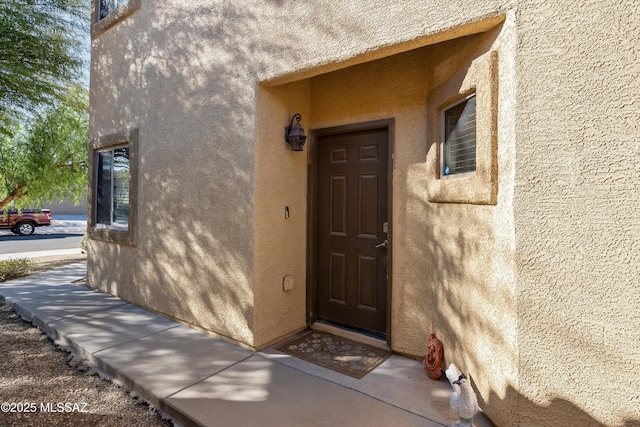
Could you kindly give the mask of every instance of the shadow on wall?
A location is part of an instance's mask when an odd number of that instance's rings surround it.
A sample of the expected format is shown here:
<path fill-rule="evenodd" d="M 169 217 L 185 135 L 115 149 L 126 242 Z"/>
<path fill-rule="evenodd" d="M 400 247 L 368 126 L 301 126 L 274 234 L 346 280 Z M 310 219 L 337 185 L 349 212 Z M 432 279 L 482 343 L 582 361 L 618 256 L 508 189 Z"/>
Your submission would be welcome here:
<path fill-rule="evenodd" d="M 286 52 L 288 63 L 296 63 L 294 32 L 267 46 L 256 37 L 268 16 L 228 1 L 222 6 L 173 2 L 139 11 L 95 39 L 92 80 L 92 136 L 112 134 L 128 127 L 140 127 L 137 249 L 98 241 L 90 243 L 90 284 L 150 309 L 236 339 L 248 345 L 253 345 L 253 242 L 255 146 L 255 77 Z M 503 337 L 517 337 L 515 292 L 501 285 L 511 283 L 489 256 L 497 252 L 509 257 L 510 248 L 503 248 L 483 214 L 491 215 L 495 207 L 431 205 L 416 191 L 400 213 L 400 222 L 420 221 L 416 228 L 427 232 L 401 234 L 399 243 L 408 255 L 403 263 L 423 266 L 416 274 L 400 270 L 401 282 L 426 284 L 407 288 L 398 300 L 397 312 L 408 313 L 409 325 L 425 344 L 432 329 L 445 343 L 447 361 L 464 360 L 463 369 L 486 376 L 497 370 L 506 370 L 499 377 L 516 378 L 519 359 L 514 344 Z M 537 405 L 508 385 L 503 396 L 490 392 L 483 407 L 494 407 L 502 414 L 516 413 L 516 425 L 546 425 L 545 414 L 563 412 L 578 425 L 601 425 L 570 401 L 555 398 L 548 407 Z M 282 3 L 271 2 L 274 25 L 280 26 L 278 8 Z M 305 32 L 325 30 L 340 36 L 337 26 L 321 29 L 307 26 Z M 424 316 L 429 310 L 438 321 L 437 327 Z M 414 188 L 426 188 L 424 178 L 415 180 Z M 625 427 L 639 427 L 638 421 L 627 421 Z M 494 349 L 500 349 L 499 360 L 492 358 Z M 136 27 L 131 23 L 138 19 L 147 21 Z M 135 37 L 119 37 L 124 32 L 135 33 Z"/>
<path fill-rule="evenodd" d="M 520 360 L 517 348 L 519 314 L 513 279 L 509 275 L 508 260 L 515 248 L 509 248 L 509 225 L 500 221 L 499 212 L 500 206 L 483 206 L 428 203 L 423 193 L 426 172 L 419 167 L 409 171 L 403 179 L 412 184 L 408 191 L 407 205 L 401 206 L 400 221 L 420 221 L 415 227 L 425 231 L 398 235 L 400 246 L 407 249 L 405 259 L 401 261 L 404 265 L 422 266 L 411 277 L 401 269 L 402 282 L 421 284 L 401 290 L 406 294 L 395 300 L 402 305 L 395 310 L 406 314 L 406 320 L 424 344 L 422 355 L 427 353 L 428 333 L 435 332 L 445 347 L 444 367 L 453 362 L 465 372 L 469 373 L 480 404 L 487 416 L 499 426 L 607 426 L 590 414 L 588 404 L 567 400 L 576 395 L 575 390 L 584 390 L 589 380 L 579 381 L 580 375 L 595 375 L 589 366 L 584 373 L 576 373 L 577 383 L 558 383 L 555 392 L 565 394 L 566 398 L 551 396 L 549 403 L 539 404 L 513 387 L 528 361 Z M 633 405 L 633 395 L 628 400 L 612 410 L 609 415 L 619 417 L 624 427 L 640 427 L 640 421 L 629 417 L 629 405 Z M 549 371 L 540 377 L 546 380 L 564 367 L 558 365 L 548 366 Z M 571 330 L 554 330 L 559 339 L 569 338 Z M 590 354 L 599 355 L 600 343 L 594 343 Z M 528 378 L 526 383 L 535 384 L 535 379 Z M 621 381 L 612 376 L 611 381 Z"/>
<path fill-rule="evenodd" d="M 89 263 L 91 285 L 151 310 L 229 337 L 253 346 L 253 222 L 256 214 L 254 200 L 256 121 L 256 80 L 263 72 L 316 59 L 299 57 L 297 30 L 283 24 L 283 19 L 296 20 L 296 14 L 283 14 L 283 8 L 293 4 L 273 1 L 255 9 L 231 2 L 216 3 L 170 2 L 140 9 L 93 40 L 91 129 L 93 137 L 120 132 L 127 128 L 140 128 L 137 244 L 136 248 L 92 241 Z M 305 35 L 330 30 L 319 23 L 305 22 Z M 341 26 L 353 28 L 354 23 L 345 18 L 330 29 L 342 35 Z M 318 6 L 293 3 L 311 16 Z M 283 37 L 260 38 L 266 28 L 271 36 L 281 30 Z"/>
<path fill-rule="evenodd" d="M 220 6 L 174 3 L 138 11 L 95 39 L 92 81 L 92 135 L 115 133 L 129 127 L 140 127 L 140 133 L 137 248 L 94 241 L 90 266 L 90 284 L 147 308 L 252 345 L 253 311 L 252 259 L 253 186 L 255 163 L 255 77 L 278 46 L 262 46 L 256 36 L 260 18 L 253 9 L 227 2 Z M 123 43 L 118 32 L 134 33 Z"/>
<path fill-rule="evenodd" d="M 530 426 L 592 426 L 617 425 L 638 426 L 640 421 L 633 417 L 638 395 L 632 389 L 628 397 L 624 391 L 616 391 L 616 380 L 622 386 L 619 390 L 631 389 L 632 380 L 610 376 L 610 386 L 601 380 L 590 380 L 607 375 L 598 363 L 602 352 L 614 354 L 620 362 L 612 367 L 629 366 L 632 362 L 601 341 L 592 339 L 570 322 L 557 321 L 563 315 L 542 302 L 552 297 L 547 294 L 530 292 L 541 300 L 519 299 L 516 278 L 516 246 L 514 216 L 509 181 L 499 190 L 497 206 L 487 206 L 428 202 L 425 190 L 432 172 L 425 169 L 424 160 L 429 146 L 415 150 L 405 170 L 397 167 L 395 181 L 406 188 L 407 201 L 398 205 L 395 222 L 394 278 L 402 285 L 394 288 L 394 318 L 401 317 L 403 333 L 394 336 L 394 349 L 416 355 L 425 355 L 430 332 L 436 333 L 445 346 L 445 366 L 452 362 L 469 374 L 480 402 L 487 415 L 499 425 Z M 579 354 L 594 355 L 594 360 L 583 362 L 570 360 L 571 345 L 580 345 Z M 499 185 L 508 180 L 504 177 L 513 172 L 511 160 L 502 158 Z M 618 405 L 608 408 L 602 404 L 595 408 L 599 393 L 603 396 L 601 402 L 618 401 Z M 530 330 L 540 330 L 541 340 L 522 333 Z M 499 156 L 515 147 L 502 146 Z M 415 341 L 423 344 L 421 349 L 410 347 Z M 565 372 L 577 366 L 576 372 Z M 445 41 L 440 47 L 450 47 Z M 411 341 L 402 342 L 406 335 Z"/>
<path fill-rule="evenodd" d="M 546 425 L 551 425 L 561 427 L 573 427 L 577 426 L 592 427 L 611 427 L 611 424 L 603 424 L 595 419 L 573 403 L 567 400 L 559 398 L 555 398 L 547 405 L 542 406 L 536 404 L 515 390 L 511 387 L 508 388 L 506 401 L 518 401 L 518 414 L 515 420 L 517 426 L 528 427 L 534 427 Z M 634 420 L 626 419 L 623 424 L 615 424 L 621 427 L 640 427 L 640 420 Z M 502 400 L 497 395 L 492 395 L 489 400 L 491 402 L 495 400 Z M 566 387 L 572 387 L 569 383 Z"/>

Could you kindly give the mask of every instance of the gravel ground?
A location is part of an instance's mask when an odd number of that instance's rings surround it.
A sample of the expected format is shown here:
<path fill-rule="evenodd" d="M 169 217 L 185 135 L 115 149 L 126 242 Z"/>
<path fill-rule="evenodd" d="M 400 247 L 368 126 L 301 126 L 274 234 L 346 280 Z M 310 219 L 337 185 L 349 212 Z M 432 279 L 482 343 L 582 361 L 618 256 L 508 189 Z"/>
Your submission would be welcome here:
<path fill-rule="evenodd" d="M 67 353 L 57 348 L 46 335 L 29 323 L 24 321 L 4 304 L 0 307 L 0 426 L 107 426 L 111 427 L 138 426 L 171 426 L 172 422 L 162 419 L 158 412 L 144 402 L 117 385 L 104 379 L 85 367 Z M 34 259 L 37 264 L 33 273 L 84 259 L 84 256 L 73 255 L 69 256 Z"/>

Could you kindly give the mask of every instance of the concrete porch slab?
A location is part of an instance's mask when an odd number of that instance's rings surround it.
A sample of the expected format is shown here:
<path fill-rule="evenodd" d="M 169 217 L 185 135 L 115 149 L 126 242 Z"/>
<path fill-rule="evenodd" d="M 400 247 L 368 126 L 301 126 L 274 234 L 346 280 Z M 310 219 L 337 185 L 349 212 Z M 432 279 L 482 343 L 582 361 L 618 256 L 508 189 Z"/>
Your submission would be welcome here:
<path fill-rule="evenodd" d="M 449 398 L 451 394 L 451 386 L 445 381 L 435 381 L 427 377 L 423 364 L 419 361 L 396 355 L 391 356 L 375 369 L 361 379 L 356 379 L 332 370 L 312 364 L 273 349 L 260 353 L 266 357 L 285 365 L 309 374 L 320 377 L 345 387 L 355 389 L 377 399 L 384 401 L 431 420 L 447 425 L 454 423 L 456 419 L 449 407 Z"/>
<path fill-rule="evenodd" d="M 166 399 L 162 409 L 174 417 L 177 411 L 187 414 L 203 426 L 238 425 L 259 425 L 263 427 L 302 426 L 312 427 L 329 426 L 416 426 L 433 427 L 442 425 L 370 397 L 362 393 L 302 372 L 259 355 L 256 355 Z"/>
<path fill-rule="evenodd" d="M 152 396 L 151 403 L 160 406 L 159 400 L 193 385 L 250 357 L 255 353 L 181 325 L 164 331 L 94 353 L 101 369 L 118 379 L 141 395 Z"/>
<path fill-rule="evenodd" d="M 120 306 L 127 304 L 126 302 L 114 297 L 88 290 L 85 292 L 79 290 L 62 292 L 58 291 L 51 291 L 48 296 L 34 299 L 16 299 L 10 298 L 11 303 L 16 311 L 24 318 L 35 323 L 40 327 L 44 327 L 50 323 L 71 317 L 93 313 L 110 308 Z M 38 293 L 42 292 L 46 292 L 46 290 L 38 290 Z"/>
<path fill-rule="evenodd" d="M 11 303 L 15 303 L 23 301 L 30 301 L 47 298 L 53 295 L 72 295 L 97 293 L 89 289 L 68 283 L 64 285 L 55 285 L 43 284 L 27 283 L 20 286 L 0 286 L 0 295 L 2 295 L 2 300 L 6 300 Z"/>
<path fill-rule="evenodd" d="M 46 331 L 48 335 L 53 337 L 63 343 L 72 346 L 84 356 L 93 360 L 93 353 L 169 329 L 179 325 L 167 319 L 144 310 L 130 304 L 126 304 L 92 313 L 69 318 L 49 323 Z"/>

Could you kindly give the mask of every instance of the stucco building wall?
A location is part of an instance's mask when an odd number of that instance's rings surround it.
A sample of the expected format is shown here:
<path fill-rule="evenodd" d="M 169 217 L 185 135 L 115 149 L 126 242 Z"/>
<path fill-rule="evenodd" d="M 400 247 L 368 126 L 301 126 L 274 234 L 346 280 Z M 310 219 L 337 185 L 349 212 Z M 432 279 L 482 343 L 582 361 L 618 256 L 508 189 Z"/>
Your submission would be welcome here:
<path fill-rule="evenodd" d="M 640 103 L 637 94 L 640 89 L 640 4 L 632 0 L 619 2 L 604 1 L 568 2 L 525 2 L 518 10 L 516 141 L 516 169 L 514 201 L 520 356 L 519 389 L 511 391 L 520 400 L 519 415 L 524 425 L 542 425 L 551 416 L 563 425 L 623 425 L 640 420 L 640 286 L 640 144 Z"/>
<path fill-rule="evenodd" d="M 295 112 L 302 115 L 304 124 L 308 127 L 311 105 L 311 85 L 308 79 L 275 87 L 258 86 L 257 101 L 258 108 L 257 121 L 256 213 L 254 223 L 256 247 L 254 268 L 255 274 L 255 344 L 259 349 L 307 327 L 307 287 L 306 283 L 307 233 L 307 152 L 297 153 L 291 151 L 284 138 L 284 129 Z M 282 287 L 285 275 L 293 279 L 293 289 L 285 292 Z"/>
<path fill-rule="evenodd" d="M 131 128 L 139 128 L 138 223 L 135 247 L 93 241 L 90 248 L 89 270 L 92 285 L 155 311 L 219 334 L 247 346 L 253 346 L 253 220 L 254 216 L 255 122 L 254 83 L 257 65 L 241 47 L 252 40 L 243 17 L 224 13 L 222 6 L 203 2 L 164 2 L 153 5 L 143 2 L 139 10 L 93 39 L 91 87 L 91 137 L 110 134 Z M 237 41 L 233 54 L 228 53 L 226 45 L 207 41 L 228 37 Z"/>
<path fill-rule="evenodd" d="M 305 131 L 381 119 L 394 119 L 391 308 L 390 344 L 394 351 L 417 357 L 424 355 L 429 333 L 434 332 L 444 341 L 446 360 L 469 372 L 484 410 L 499 425 L 590 425 L 617 425 L 639 419 L 639 313 L 640 170 L 638 165 L 639 101 L 638 39 L 640 15 L 636 1 L 468 1 L 464 6 L 448 1 L 349 1 L 336 8 L 334 1 L 294 2 L 138 1 L 140 8 L 92 39 L 91 134 L 94 139 L 132 129 L 139 129 L 137 201 L 138 218 L 133 245 L 91 240 L 89 251 L 89 284 L 157 312 L 251 348 L 262 348 L 307 326 L 308 154 L 290 152 L 282 136 L 294 112 L 302 114 Z M 497 57 L 496 200 L 489 204 L 430 202 L 429 185 L 433 177 L 428 161 L 433 136 L 430 100 L 455 75 L 471 69 L 470 62 L 491 50 Z M 283 276 L 293 277 L 294 289 L 282 291 Z M 606 374 L 621 371 L 617 382 Z"/>

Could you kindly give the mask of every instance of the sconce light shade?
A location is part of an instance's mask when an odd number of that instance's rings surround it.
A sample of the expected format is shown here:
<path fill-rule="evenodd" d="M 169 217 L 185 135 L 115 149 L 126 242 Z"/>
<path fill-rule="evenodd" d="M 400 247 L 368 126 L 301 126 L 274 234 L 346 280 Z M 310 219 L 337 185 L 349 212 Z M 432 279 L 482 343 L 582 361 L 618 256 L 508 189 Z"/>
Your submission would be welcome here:
<path fill-rule="evenodd" d="M 297 113 L 291 118 L 291 124 L 285 128 L 285 139 L 288 144 L 290 144 L 292 151 L 303 151 L 303 146 L 308 136 L 305 135 L 303 127 L 300 125 L 301 115 Z M 294 120 L 297 122 L 294 124 Z"/>

